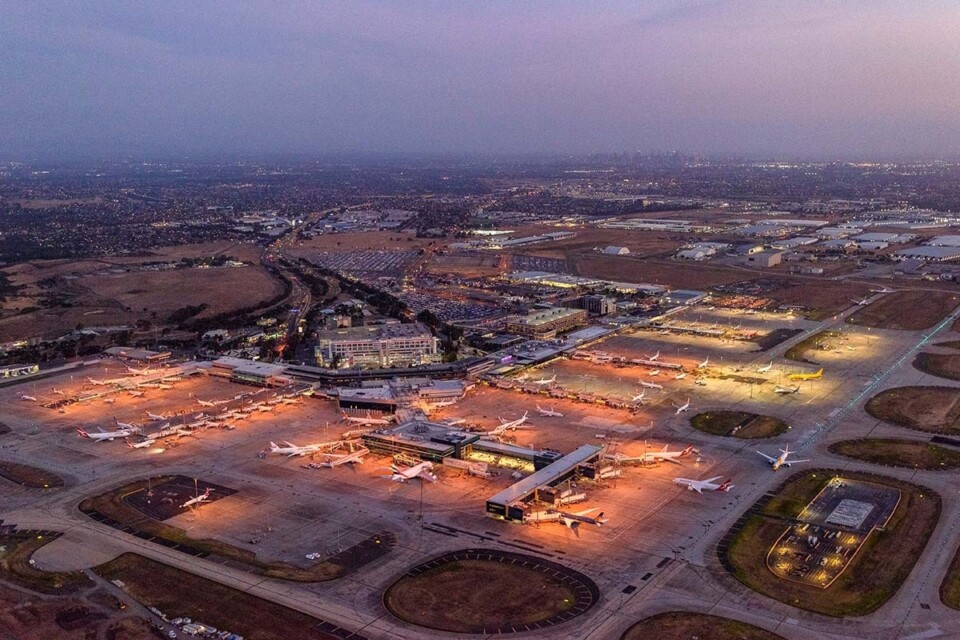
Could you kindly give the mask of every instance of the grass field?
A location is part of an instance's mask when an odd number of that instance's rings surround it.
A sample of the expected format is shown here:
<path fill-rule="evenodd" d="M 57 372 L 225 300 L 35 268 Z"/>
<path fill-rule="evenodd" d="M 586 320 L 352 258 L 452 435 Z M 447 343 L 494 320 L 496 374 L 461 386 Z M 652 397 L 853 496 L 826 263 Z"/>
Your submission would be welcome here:
<path fill-rule="evenodd" d="M 690 419 L 691 425 L 698 430 L 714 435 L 735 437 L 743 439 L 755 439 L 772 437 L 784 432 L 789 428 L 786 422 L 773 417 L 738 411 L 714 411 L 697 414 Z"/>
<path fill-rule="evenodd" d="M 4 550 L 0 552 L 0 578 L 12 584 L 43 594 L 59 595 L 73 592 L 91 583 L 82 572 L 44 572 L 33 567 L 29 561 L 35 551 L 56 538 L 54 537 L 33 535 L 29 536 L 18 533 L 10 535 L 0 536 L 0 545 Z"/>
<path fill-rule="evenodd" d="M 574 606 L 576 595 L 571 588 L 535 569 L 485 560 L 457 560 L 413 576 L 405 576 L 389 588 L 384 597 L 384 603 L 391 612 L 402 620 L 429 628 L 458 633 L 475 633 L 479 630 L 509 625 L 526 624 L 541 621 Z"/>
<path fill-rule="evenodd" d="M 713 615 L 679 611 L 662 613 L 645 619 L 633 625 L 621 636 L 621 640 L 689 640 L 694 637 L 700 640 L 782 640 L 781 636 L 746 623 Z"/>
<path fill-rule="evenodd" d="M 47 488 L 62 487 L 64 483 L 63 479 L 56 475 L 48 471 L 36 467 L 5 461 L 0 461 L 0 476 L 23 486 L 30 488 Z"/>
<path fill-rule="evenodd" d="M 861 616 L 875 611 L 893 596 L 911 571 L 937 523 L 941 508 L 941 500 L 937 494 L 923 487 L 891 478 L 862 473 L 842 473 L 844 478 L 861 480 L 897 487 L 903 495 L 885 530 L 872 532 L 843 574 L 825 589 L 779 578 L 767 567 L 766 560 L 767 554 L 786 529 L 788 520 L 797 516 L 800 511 L 839 470 L 821 470 L 800 473 L 790 478 L 775 498 L 756 514 L 749 517 L 723 552 L 736 578 L 749 587 L 769 597 L 799 608 L 834 617 Z"/>
<path fill-rule="evenodd" d="M 892 424 L 930 433 L 953 434 L 960 433 L 960 390 L 954 388 L 930 386 L 931 387 L 900 387 L 886 390 L 872 397 L 865 405 L 866 412 L 875 418 Z"/>
<path fill-rule="evenodd" d="M 195 548 L 246 565 L 260 574 L 269 577 L 298 582 L 320 582 L 335 579 L 344 576 L 344 567 L 330 562 L 319 562 L 306 569 L 278 562 L 267 562 L 259 560 L 253 552 L 216 540 L 191 538 L 181 529 L 150 518 L 125 502 L 123 496 L 146 487 L 148 483 L 144 480 L 131 483 L 95 497 L 86 499 L 80 503 L 79 509 L 83 511 L 94 510 L 136 530 Z M 152 485 L 156 487 L 174 477 L 170 476 L 165 478 L 153 478 Z"/>
<path fill-rule="evenodd" d="M 185 617 L 242 635 L 248 640 L 287 640 L 293 638 L 316 638 L 322 640 L 332 640 L 336 637 L 316 629 L 321 620 L 246 593 L 128 552 L 108 563 L 93 568 L 97 574 L 109 580 L 119 579 L 124 582 L 127 592 L 142 604 L 155 607 L 172 617 Z"/>
<path fill-rule="evenodd" d="M 943 354 L 919 353 L 912 363 L 915 368 L 926 373 L 940 377 L 953 380 L 960 380 L 960 355 L 954 354 Z"/>
<path fill-rule="evenodd" d="M 786 359 L 814 364 L 818 363 L 806 356 L 809 352 L 816 349 L 819 344 L 826 340 L 840 337 L 840 332 L 828 330 L 816 333 L 795 344 L 786 351 L 784 355 Z"/>
<path fill-rule="evenodd" d="M 835 442 L 828 447 L 832 453 L 855 459 L 877 464 L 923 470 L 948 470 L 960 467 L 960 452 L 949 448 L 919 441 L 898 439 L 868 438 Z"/>
<path fill-rule="evenodd" d="M 916 331 L 932 327 L 945 317 L 960 304 L 960 296 L 946 292 L 932 291 L 899 291 L 886 295 L 877 301 L 865 306 L 847 318 L 847 323 L 876 328 L 910 330 Z"/>

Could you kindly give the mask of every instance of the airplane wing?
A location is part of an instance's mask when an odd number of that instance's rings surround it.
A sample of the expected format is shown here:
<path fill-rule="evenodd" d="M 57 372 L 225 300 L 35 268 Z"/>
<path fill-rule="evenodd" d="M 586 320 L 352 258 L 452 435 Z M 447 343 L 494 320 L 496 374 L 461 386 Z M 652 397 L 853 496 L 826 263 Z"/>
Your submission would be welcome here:
<path fill-rule="evenodd" d="M 437 477 L 426 469 L 422 469 L 415 477 L 419 477 L 433 483 L 437 482 Z"/>
<path fill-rule="evenodd" d="M 710 478 L 703 481 L 701 482 L 708 483 L 713 483 L 722 478 L 724 476 L 719 476 L 711 478 Z"/>
<path fill-rule="evenodd" d="M 799 460 L 789 460 L 784 462 L 783 465 L 788 467 L 792 466 L 792 464 L 808 462 L 811 461 L 808 459 L 803 459 Z"/>
<path fill-rule="evenodd" d="M 776 462 L 776 458 L 770 456 L 761 452 L 757 451 L 757 453 L 767 460 L 768 462 L 772 464 Z"/>

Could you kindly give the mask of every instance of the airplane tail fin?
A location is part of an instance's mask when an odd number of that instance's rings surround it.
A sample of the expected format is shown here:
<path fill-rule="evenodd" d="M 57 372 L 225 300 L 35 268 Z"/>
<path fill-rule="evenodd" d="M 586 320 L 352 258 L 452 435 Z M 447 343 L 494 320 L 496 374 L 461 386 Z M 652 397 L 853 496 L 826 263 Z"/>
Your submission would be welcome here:
<path fill-rule="evenodd" d="M 132 444 L 129 439 L 130 438 L 124 438 L 124 442 L 128 448 L 134 448 Z"/>
<path fill-rule="evenodd" d="M 680 455 L 683 456 L 689 455 L 693 450 L 693 445 L 688 445 L 682 450 Z"/>
<path fill-rule="evenodd" d="M 731 484 L 732 479 L 728 479 L 720 485 L 716 490 L 721 491 L 727 492 L 735 486 Z"/>
<path fill-rule="evenodd" d="M 279 448 L 277 444 L 276 443 L 271 441 L 269 444 L 270 448 L 272 451 L 277 449 Z"/>
<path fill-rule="evenodd" d="M 77 428 L 76 431 L 78 435 L 78 437 L 89 437 L 89 433 L 84 430 L 80 428 Z"/>

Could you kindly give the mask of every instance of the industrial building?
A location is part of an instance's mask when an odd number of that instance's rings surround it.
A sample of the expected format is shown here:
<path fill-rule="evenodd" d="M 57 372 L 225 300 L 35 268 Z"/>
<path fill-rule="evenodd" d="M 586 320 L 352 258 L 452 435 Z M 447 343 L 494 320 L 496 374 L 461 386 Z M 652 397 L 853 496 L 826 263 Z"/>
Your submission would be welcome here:
<path fill-rule="evenodd" d="M 506 332 L 532 338 L 543 339 L 553 338 L 559 333 L 565 332 L 586 324 L 587 320 L 587 311 L 582 309 L 573 309 L 553 307 L 545 309 L 537 310 L 524 316 L 509 316 L 506 321 Z"/>
<path fill-rule="evenodd" d="M 392 324 L 346 328 L 319 332 L 317 346 L 315 352 L 318 363 L 323 367 L 341 368 L 346 367 L 377 368 L 431 364 L 440 361 L 438 341 L 422 323 Z"/>
<path fill-rule="evenodd" d="M 781 264 L 783 259 L 783 252 L 779 251 L 774 251 L 766 250 L 752 254 L 751 254 L 746 257 L 746 262 L 751 265 L 767 268 Z"/>
<path fill-rule="evenodd" d="M 104 350 L 105 354 L 112 356 L 118 359 L 123 360 L 147 363 L 155 363 L 167 360 L 171 357 L 171 352 L 167 351 L 157 352 L 144 349 L 128 347 L 111 347 Z"/>
<path fill-rule="evenodd" d="M 673 290 L 664 295 L 663 300 L 665 304 L 675 306 L 687 306 L 696 304 L 706 299 L 708 295 L 706 292 L 691 290 Z"/>
<path fill-rule="evenodd" d="M 234 382 L 269 387 L 286 386 L 294 381 L 285 374 L 285 365 L 262 362 L 230 357 L 221 357 L 211 363 L 208 374 L 226 378 Z"/>

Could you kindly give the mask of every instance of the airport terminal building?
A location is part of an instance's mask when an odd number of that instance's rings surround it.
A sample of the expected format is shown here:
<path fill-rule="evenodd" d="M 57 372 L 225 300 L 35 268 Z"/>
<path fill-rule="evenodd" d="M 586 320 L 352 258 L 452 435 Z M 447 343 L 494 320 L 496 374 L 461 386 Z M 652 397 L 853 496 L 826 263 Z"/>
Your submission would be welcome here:
<path fill-rule="evenodd" d="M 408 323 L 353 327 L 319 332 L 315 355 L 320 367 L 345 367 L 378 368 L 432 364 L 440 361 L 439 342 L 422 323 Z"/>

